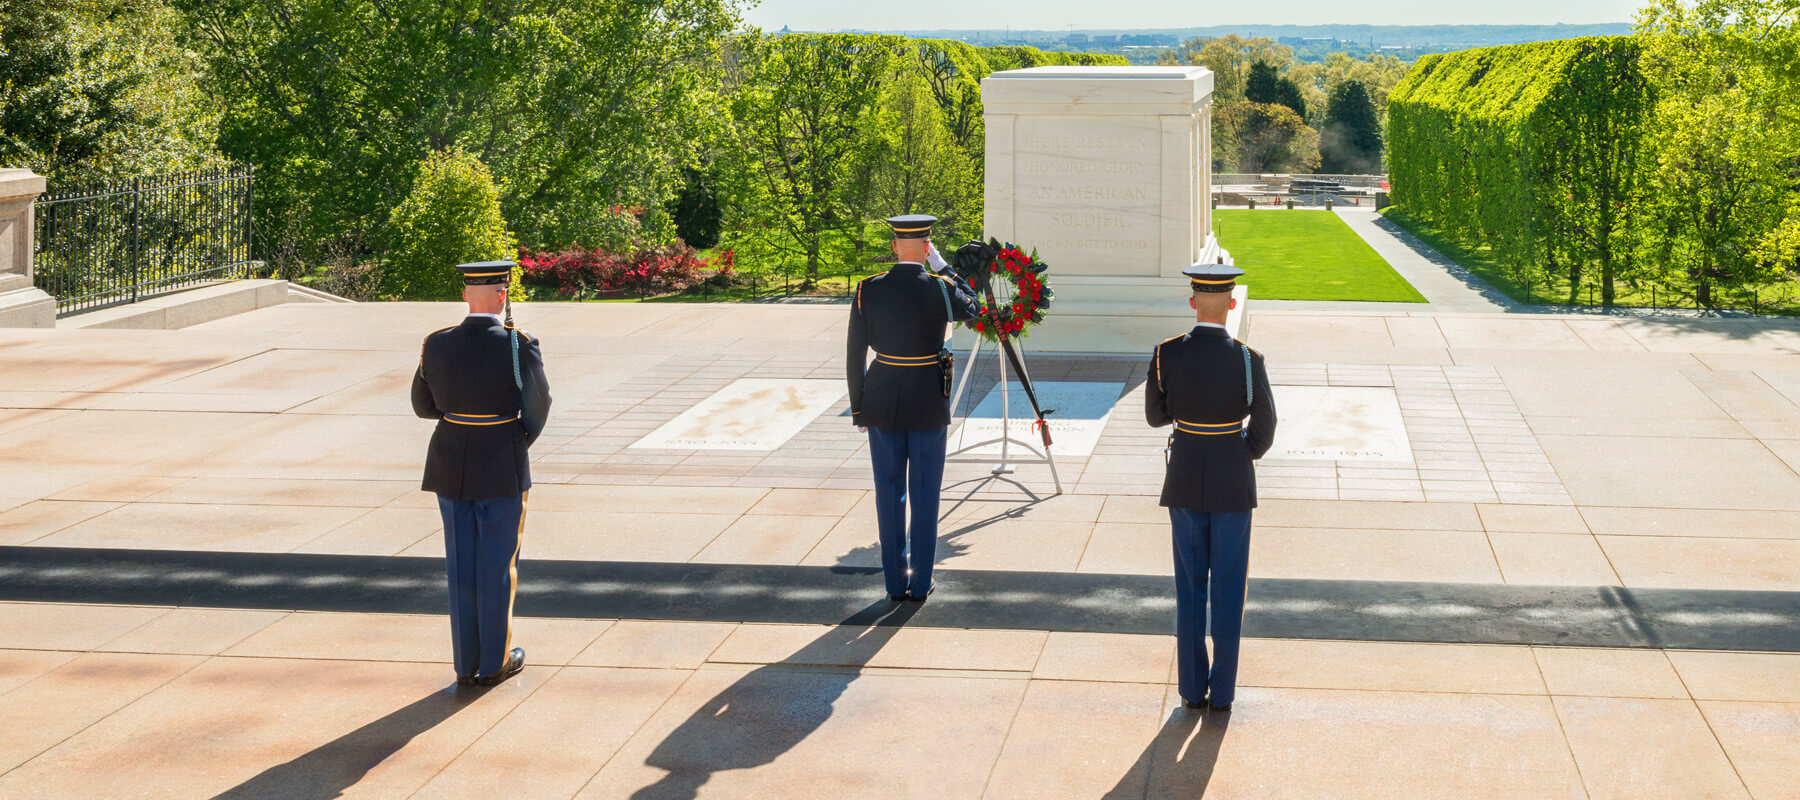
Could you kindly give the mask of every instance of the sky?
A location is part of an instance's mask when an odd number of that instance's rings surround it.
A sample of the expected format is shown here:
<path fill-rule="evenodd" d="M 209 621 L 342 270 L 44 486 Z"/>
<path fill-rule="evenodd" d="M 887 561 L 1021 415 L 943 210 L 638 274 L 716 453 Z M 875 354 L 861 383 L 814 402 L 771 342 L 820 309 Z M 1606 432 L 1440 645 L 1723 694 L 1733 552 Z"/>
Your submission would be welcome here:
<path fill-rule="evenodd" d="M 745 22 L 771 31 L 787 25 L 799 30 L 873 29 L 890 30 L 1025 28 L 1038 30 L 1130 28 L 1167 28 L 1254 24 L 1369 24 L 1373 25 L 1528 24 L 1630 22 L 1643 0 L 1311 0 L 1275 0 L 1268 2 L 1181 0 L 907 0 L 903 2 L 881 2 L 874 0 L 762 0 L 744 13 Z"/>

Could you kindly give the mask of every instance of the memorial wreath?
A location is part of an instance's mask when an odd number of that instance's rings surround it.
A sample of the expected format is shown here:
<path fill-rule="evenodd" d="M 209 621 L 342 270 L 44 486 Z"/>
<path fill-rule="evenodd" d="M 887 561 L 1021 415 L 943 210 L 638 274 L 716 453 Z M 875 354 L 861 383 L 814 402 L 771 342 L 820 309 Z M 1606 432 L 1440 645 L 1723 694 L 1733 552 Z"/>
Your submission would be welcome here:
<path fill-rule="evenodd" d="M 1031 328 L 1043 320 L 1054 295 L 1043 279 L 1048 266 L 1038 259 L 1035 249 L 1028 254 L 1019 246 L 992 239 L 986 242 L 972 241 L 957 250 L 955 269 L 975 290 L 982 305 L 980 315 L 963 324 L 990 341 L 998 341 L 999 337 L 1020 338 L 1028 335 Z"/>

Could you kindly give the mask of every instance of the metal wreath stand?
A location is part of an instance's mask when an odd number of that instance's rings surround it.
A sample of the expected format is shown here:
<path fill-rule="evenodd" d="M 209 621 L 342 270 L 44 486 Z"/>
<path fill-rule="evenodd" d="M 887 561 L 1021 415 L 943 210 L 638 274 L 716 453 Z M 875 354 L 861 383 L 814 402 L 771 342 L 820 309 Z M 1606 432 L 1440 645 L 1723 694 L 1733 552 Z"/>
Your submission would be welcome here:
<path fill-rule="evenodd" d="M 1057 496 L 1064 493 L 1051 448 L 1012 437 L 1008 383 L 1009 367 L 1004 349 L 1009 343 L 1017 354 L 1020 374 L 1019 379 L 1023 387 L 1031 386 L 1029 375 L 1026 371 L 1024 351 L 1019 340 L 1002 335 L 1002 341 L 994 354 L 998 361 L 1001 408 L 999 437 L 962 446 L 946 455 L 945 463 L 993 463 L 992 475 L 1012 474 L 1016 464 L 1046 464 L 1049 468 Z M 950 416 L 954 419 L 958 408 L 970 390 L 973 373 L 987 337 L 976 332 L 975 342 L 961 370 L 952 393 Z M 1012 284 L 1006 281 L 990 281 L 989 308 L 996 308 L 1012 302 Z M 998 443 L 1000 450 L 997 464 L 993 455 L 973 455 L 974 451 Z M 965 437 L 972 418 L 965 416 L 963 430 Z M 1015 447 L 1024 454 L 1015 453 Z"/>

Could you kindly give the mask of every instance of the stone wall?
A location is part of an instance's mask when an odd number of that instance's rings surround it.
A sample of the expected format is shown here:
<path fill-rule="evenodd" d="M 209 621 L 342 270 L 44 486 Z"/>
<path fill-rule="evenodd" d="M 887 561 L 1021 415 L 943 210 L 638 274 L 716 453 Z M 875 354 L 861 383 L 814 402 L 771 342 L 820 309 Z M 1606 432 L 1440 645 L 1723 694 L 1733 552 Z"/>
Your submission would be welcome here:
<path fill-rule="evenodd" d="M 55 327 L 56 308 L 54 298 L 33 286 L 33 203 L 46 187 L 44 178 L 27 169 L 0 169 L 0 327 Z"/>

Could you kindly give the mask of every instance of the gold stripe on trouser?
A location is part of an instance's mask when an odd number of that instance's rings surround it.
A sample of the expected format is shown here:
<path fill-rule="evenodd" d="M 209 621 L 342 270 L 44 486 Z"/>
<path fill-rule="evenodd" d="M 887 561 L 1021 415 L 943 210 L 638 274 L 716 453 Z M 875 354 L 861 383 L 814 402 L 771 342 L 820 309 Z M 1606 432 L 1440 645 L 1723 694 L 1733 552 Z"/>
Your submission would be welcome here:
<path fill-rule="evenodd" d="M 527 491 L 521 494 L 521 514 L 515 540 L 515 550 L 511 560 L 509 569 L 510 581 L 510 592 L 507 619 L 507 626 L 506 643 L 503 649 L 503 666 L 511 651 L 513 611 L 516 600 L 518 573 L 518 561 L 522 543 L 522 537 L 529 492 Z"/>
<path fill-rule="evenodd" d="M 1245 545 L 1246 551 L 1245 579 L 1244 596 L 1243 604 L 1240 608 L 1240 641 L 1242 638 L 1242 626 L 1243 620 L 1247 611 L 1247 602 L 1249 583 L 1247 558 L 1249 543 L 1250 531 L 1247 527 L 1246 534 L 1246 541 Z"/>

